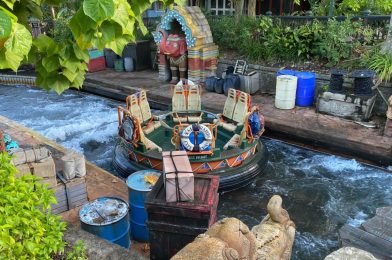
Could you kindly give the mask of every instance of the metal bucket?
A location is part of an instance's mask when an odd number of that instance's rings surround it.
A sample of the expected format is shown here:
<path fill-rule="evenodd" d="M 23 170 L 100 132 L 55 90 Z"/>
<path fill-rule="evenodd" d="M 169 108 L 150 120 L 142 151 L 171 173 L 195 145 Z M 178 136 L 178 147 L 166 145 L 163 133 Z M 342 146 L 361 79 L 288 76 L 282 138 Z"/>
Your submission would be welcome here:
<path fill-rule="evenodd" d="M 127 202 L 119 198 L 111 197 L 101 197 L 84 205 L 79 213 L 80 220 L 82 229 L 95 235 L 129 249 L 131 244 L 129 230 L 130 230 L 129 219 L 129 208 Z"/>
<path fill-rule="evenodd" d="M 133 240 L 142 241 L 148 241 L 148 230 L 146 226 L 147 214 L 144 205 L 145 199 L 147 195 L 151 190 L 153 186 L 145 181 L 144 177 L 148 175 L 153 175 L 159 177 L 161 173 L 159 171 L 149 170 L 141 170 L 143 171 L 138 171 L 130 175 L 127 179 L 127 183 L 129 195 L 129 202 L 131 210 L 131 216 L 130 220 L 131 224 L 131 232 Z"/>

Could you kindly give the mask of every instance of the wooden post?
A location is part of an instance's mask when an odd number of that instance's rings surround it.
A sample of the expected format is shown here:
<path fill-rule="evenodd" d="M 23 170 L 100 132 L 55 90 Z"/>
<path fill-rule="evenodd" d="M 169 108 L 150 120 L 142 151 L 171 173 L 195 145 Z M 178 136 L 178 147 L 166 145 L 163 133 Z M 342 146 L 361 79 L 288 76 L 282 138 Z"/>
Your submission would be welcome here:
<path fill-rule="evenodd" d="M 335 1 L 334 0 L 330 0 L 329 12 L 328 16 L 331 17 L 333 16 L 334 11 Z"/>
<path fill-rule="evenodd" d="M 269 11 L 272 12 L 272 0 L 269 0 Z"/>
<path fill-rule="evenodd" d="M 283 0 L 280 0 L 280 15 L 283 15 Z"/>

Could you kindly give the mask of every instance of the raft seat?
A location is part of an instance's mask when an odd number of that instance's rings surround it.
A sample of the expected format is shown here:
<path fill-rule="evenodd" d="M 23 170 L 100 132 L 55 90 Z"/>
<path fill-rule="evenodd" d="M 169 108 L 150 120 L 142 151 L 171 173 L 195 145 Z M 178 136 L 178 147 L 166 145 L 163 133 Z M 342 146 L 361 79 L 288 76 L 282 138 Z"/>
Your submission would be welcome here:
<path fill-rule="evenodd" d="M 200 111 L 201 109 L 201 100 L 200 89 L 199 85 L 191 85 L 189 88 L 188 101 L 187 110 L 190 111 Z M 193 115 L 188 115 L 188 122 L 192 123 L 196 123 L 201 121 L 202 119 L 202 113 L 196 113 Z"/>
<path fill-rule="evenodd" d="M 140 92 L 139 103 L 143 119 L 143 125 L 142 129 L 145 134 L 149 134 L 160 127 L 161 123 L 158 119 L 158 118 L 152 115 L 150 107 L 147 98 L 146 92 L 145 90 L 141 90 Z"/>
<path fill-rule="evenodd" d="M 146 137 L 144 131 L 140 131 L 140 142 L 145 145 L 146 149 L 149 150 L 159 150 L 157 151 L 162 152 L 162 148 Z M 138 129 L 142 128 L 140 124 L 139 126 L 140 128 Z"/>
<path fill-rule="evenodd" d="M 244 127 L 241 131 L 241 133 L 239 134 L 234 134 L 231 138 L 223 147 L 224 150 L 228 150 L 230 148 L 237 148 L 241 146 L 242 141 L 246 139 L 246 128 Z"/>
<path fill-rule="evenodd" d="M 174 92 L 172 98 L 172 112 L 185 111 L 187 110 L 185 94 L 184 88 L 181 80 L 175 87 Z M 177 123 L 180 122 L 185 122 L 187 121 L 187 117 L 182 115 L 176 112 L 174 117 L 173 115 L 173 121 Z"/>
<path fill-rule="evenodd" d="M 240 92 L 240 94 L 233 113 L 233 118 L 232 116 L 233 121 L 240 123 L 243 123 L 247 115 L 248 111 L 249 98 L 249 94 L 248 94 L 244 92 Z"/>
<path fill-rule="evenodd" d="M 133 116 L 140 121 L 138 122 L 143 122 L 143 118 L 141 110 L 139 104 L 139 100 L 136 94 L 131 94 L 133 95 L 128 96 L 126 100 L 127 100 L 127 107 L 132 116 Z"/>
<path fill-rule="evenodd" d="M 226 131 L 235 132 L 238 128 L 243 127 L 244 121 L 248 110 L 249 94 L 239 91 L 240 94 L 237 101 L 237 91 L 233 89 L 229 89 L 228 96 L 226 100 L 223 112 L 220 116 L 219 126 L 223 127 Z"/>

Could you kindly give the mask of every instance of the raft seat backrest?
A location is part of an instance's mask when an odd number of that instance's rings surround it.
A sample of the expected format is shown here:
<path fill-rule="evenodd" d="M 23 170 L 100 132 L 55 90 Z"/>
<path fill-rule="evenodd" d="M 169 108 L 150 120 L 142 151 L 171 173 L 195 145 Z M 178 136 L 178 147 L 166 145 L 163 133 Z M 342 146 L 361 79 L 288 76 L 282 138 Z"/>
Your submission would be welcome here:
<path fill-rule="evenodd" d="M 228 95 L 226 99 L 222 115 L 223 116 L 228 119 L 232 119 L 233 118 L 233 114 L 236 106 L 236 93 L 235 89 L 230 88 L 228 92 Z"/>
<path fill-rule="evenodd" d="M 249 96 L 250 95 L 244 92 L 240 92 L 240 94 L 233 113 L 232 120 L 238 123 L 244 123 L 246 116 L 248 112 Z"/>
<path fill-rule="evenodd" d="M 140 122 L 141 123 L 143 122 L 143 118 L 141 110 L 139 104 L 139 100 L 136 94 L 134 94 L 128 97 L 130 98 L 126 99 L 128 100 L 129 104 L 127 104 L 129 108 L 129 113 L 130 111 L 131 115 L 138 119 Z"/>
<path fill-rule="evenodd" d="M 190 87 L 189 85 L 188 104 L 188 111 L 200 111 L 201 109 L 201 103 L 200 86 L 198 85 L 191 85 Z M 201 113 L 196 113 L 193 115 L 188 115 L 188 122 L 193 123 L 195 123 L 201 121 Z"/>
<path fill-rule="evenodd" d="M 185 94 L 184 88 L 181 81 L 175 86 L 172 98 L 172 112 L 185 111 L 187 111 L 187 108 Z M 177 114 L 173 116 L 173 121 L 176 122 L 184 122 L 188 121 L 186 115 L 185 117 L 180 114 Z"/>
<path fill-rule="evenodd" d="M 143 122 L 146 122 L 150 120 L 152 116 L 151 110 L 148 102 L 146 92 L 145 90 L 141 90 L 140 92 L 139 103 L 143 119 Z"/>

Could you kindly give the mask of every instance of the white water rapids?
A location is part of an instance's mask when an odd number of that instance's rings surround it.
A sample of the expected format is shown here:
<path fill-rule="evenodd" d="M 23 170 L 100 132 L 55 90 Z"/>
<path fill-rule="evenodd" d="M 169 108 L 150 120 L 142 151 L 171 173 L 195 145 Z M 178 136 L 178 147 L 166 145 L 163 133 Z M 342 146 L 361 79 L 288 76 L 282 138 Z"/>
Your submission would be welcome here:
<path fill-rule="evenodd" d="M 264 174 L 258 177 L 251 186 L 221 196 L 218 212 L 220 218 L 227 216 L 237 217 L 251 227 L 259 223 L 266 213 L 265 209 L 269 199 L 274 194 L 282 195 L 284 206 L 298 227 L 293 252 L 293 259 L 322 259 L 329 253 L 339 247 L 337 230 L 343 225 L 347 223 L 358 227 L 363 221 L 373 216 L 377 207 L 392 206 L 392 175 L 388 172 L 361 164 L 356 161 L 334 156 L 317 153 L 272 140 L 266 141 L 270 154 L 269 164 Z M 0 86 L 0 114 L 16 121 L 67 147 L 84 153 L 87 159 L 112 172 L 111 159 L 117 132 L 117 106 L 123 103 L 75 91 L 67 91 L 61 95 L 23 87 Z"/>

